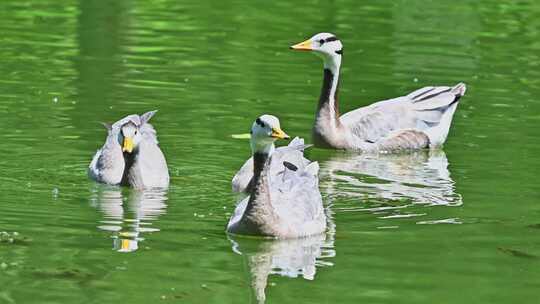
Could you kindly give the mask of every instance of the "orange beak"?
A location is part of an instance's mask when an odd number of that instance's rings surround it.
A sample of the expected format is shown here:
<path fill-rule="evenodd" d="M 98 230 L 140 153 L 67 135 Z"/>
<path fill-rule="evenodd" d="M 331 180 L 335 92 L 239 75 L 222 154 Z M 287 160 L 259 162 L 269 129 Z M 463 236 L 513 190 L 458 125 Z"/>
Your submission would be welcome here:
<path fill-rule="evenodd" d="M 289 47 L 293 50 L 306 51 L 312 51 L 313 49 L 311 40 L 307 40 Z"/>
<path fill-rule="evenodd" d="M 272 128 L 272 132 L 271 137 L 278 139 L 290 139 L 290 137 L 282 130 L 278 128 Z"/>

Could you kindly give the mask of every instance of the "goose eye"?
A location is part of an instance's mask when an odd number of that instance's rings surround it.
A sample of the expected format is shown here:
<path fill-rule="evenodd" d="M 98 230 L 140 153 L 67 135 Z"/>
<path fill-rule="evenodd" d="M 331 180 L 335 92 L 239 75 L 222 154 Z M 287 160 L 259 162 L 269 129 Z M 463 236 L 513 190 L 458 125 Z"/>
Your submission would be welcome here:
<path fill-rule="evenodd" d="M 326 42 L 322 39 L 319 40 L 320 45 L 322 45 Z"/>

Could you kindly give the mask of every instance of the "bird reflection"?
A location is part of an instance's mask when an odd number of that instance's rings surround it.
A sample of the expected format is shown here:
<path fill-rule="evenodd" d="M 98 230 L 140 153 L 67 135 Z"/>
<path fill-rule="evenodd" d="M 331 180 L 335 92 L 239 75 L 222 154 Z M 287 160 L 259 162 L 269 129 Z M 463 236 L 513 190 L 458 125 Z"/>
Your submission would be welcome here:
<path fill-rule="evenodd" d="M 334 247 L 335 226 L 330 216 L 328 216 L 328 226 L 329 228 L 327 233 L 303 238 L 291 239 L 266 239 L 243 237 L 229 235 L 229 238 L 232 243 L 232 250 L 236 253 L 242 255 L 245 259 L 248 265 L 251 276 L 251 284 L 257 303 L 264 303 L 266 299 L 266 288 L 268 284 L 268 277 L 271 275 L 293 278 L 301 277 L 307 280 L 314 280 L 316 274 L 317 268 L 324 266 L 333 266 L 332 260 L 328 260 L 336 255 Z"/>
<path fill-rule="evenodd" d="M 341 196 L 384 199 L 389 200 L 407 200 L 414 204 L 421 204 L 458 206 L 462 204 L 461 195 L 455 192 L 455 182 L 451 179 L 448 167 L 448 160 L 443 150 L 435 150 L 431 151 L 420 151 L 409 154 L 338 154 L 321 164 L 322 188 L 329 196 Z"/>
<path fill-rule="evenodd" d="M 166 212 L 167 190 L 151 190 L 137 191 L 130 189 L 115 188 L 102 185 L 97 185 L 91 197 L 91 204 L 102 212 L 105 217 L 100 222 L 99 229 L 111 232 L 113 241 L 113 249 L 119 252 L 132 252 L 137 250 L 139 246 L 139 242 L 144 240 L 142 233 L 156 232 L 160 230 L 152 226 L 152 222 Z"/>

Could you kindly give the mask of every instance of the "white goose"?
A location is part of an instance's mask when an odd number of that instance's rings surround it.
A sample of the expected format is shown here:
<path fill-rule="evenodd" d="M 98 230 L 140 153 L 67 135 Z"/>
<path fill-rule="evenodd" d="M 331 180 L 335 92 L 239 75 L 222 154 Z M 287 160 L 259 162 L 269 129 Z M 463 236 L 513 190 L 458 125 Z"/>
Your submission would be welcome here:
<path fill-rule="evenodd" d="M 104 124 L 108 131 L 108 135 L 105 144 L 95 154 L 89 166 L 88 173 L 90 178 L 98 182 L 113 185 L 124 185 L 139 189 L 148 188 L 166 188 L 169 184 L 169 177 L 167 164 L 164 156 L 158 144 L 156 131 L 148 121 L 158 111 L 150 111 L 140 116 L 135 114 L 127 116 L 111 125 Z"/>
<path fill-rule="evenodd" d="M 324 78 L 313 131 L 313 139 L 316 146 L 337 149 L 368 151 L 395 151 L 439 147 L 446 141 L 453 115 L 457 107 L 459 99 L 463 96 L 466 90 L 465 84 L 460 83 L 452 87 L 441 86 L 435 87 L 425 87 L 404 96 L 378 102 L 352 111 L 340 116 L 338 104 L 339 75 L 343 52 L 342 42 L 334 35 L 330 33 L 319 33 L 304 42 L 291 46 L 292 50 L 311 51 L 323 59 L 324 63 Z"/>
<path fill-rule="evenodd" d="M 227 232 L 238 234 L 256 235 L 283 238 L 292 238 L 318 234 L 324 232 L 326 228 L 326 217 L 322 203 L 322 199 L 318 187 L 318 175 L 319 167 L 317 162 L 311 162 L 306 165 L 301 164 L 297 165 L 285 162 L 281 164 L 281 169 L 277 174 L 272 174 L 272 159 L 275 149 L 274 140 L 288 138 L 288 136 L 281 130 L 279 120 L 273 115 L 261 115 L 253 124 L 251 130 L 251 145 L 253 156 L 253 179 L 246 191 L 249 195 L 238 204 L 227 226 Z"/>

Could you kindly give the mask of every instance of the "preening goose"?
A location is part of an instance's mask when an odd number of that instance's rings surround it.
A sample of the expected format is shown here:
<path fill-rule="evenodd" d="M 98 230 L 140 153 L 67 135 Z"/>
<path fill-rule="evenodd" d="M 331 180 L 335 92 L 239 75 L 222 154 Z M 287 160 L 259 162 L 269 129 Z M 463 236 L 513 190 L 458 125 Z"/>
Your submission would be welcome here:
<path fill-rule="evenodd" d="M 249 196 L 243 199 L 237 206 L 227 226 L 227 231 L 236 234 L 256 235 L 283 238 L 292 238 L 318 234 L 324 232 L 326 227 L 326 216 L 323 208 L 321 195 L 318 188 L 318 175 L 319 167 L 317 162 L 312 162 L 304 166 L 299 167 L 287 162 L 282 163 L 279 173 L 272 175 L 271 163 L 275 151 L 274 140 L 288 138 L 288 136 L 281 130 L 279 121 L 275 116 L 267 115 L 262 115 L 252 124 L 250 141 L 253 157 L 253 179 L 247 190 Z"/>
<path fill-rule="evenodd" d="M 343 54 L 343 46 L 341 42 L 333 33 L 319 33 L 304 42 L 291 46 L 292 50 L 311 51 L 323 59 L 324 63 L 324 75 L 322 88 L 313 129 L 313 139 L 316 146 L 337 149 L 368 151 L 395 151 L 439 147 L 446 141 L 453 115 L 457 107 L 459 99 L 463 96 L 466 90 L 465 84 L 460 83 L 452 87 L 441 86 L 435 87 L 424 87 L 407 95 L 374 103 L 347 113 L 340 116 L 338 102 L 339 75 Z"/>
<path fill-rule="evenodd" d="M 168 188 L 169 180 L 168 170 L 165 158 L 158 144 L 156 132 L 152 126 L 148 121 L 158 111 L 150 111 L 140 116 L 135 114 L 127 116 L 111 125 L 104 124 L 108 131 L 108 135 L 105 143 L 102 148 L 97 151 L 90 163 L 88 173 L 91 178 L 97 181 L 105 184 L 130 186 L 137 189 L 150 188 Z"/>

